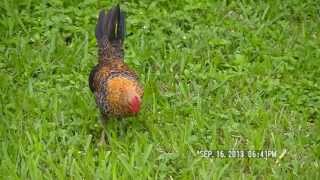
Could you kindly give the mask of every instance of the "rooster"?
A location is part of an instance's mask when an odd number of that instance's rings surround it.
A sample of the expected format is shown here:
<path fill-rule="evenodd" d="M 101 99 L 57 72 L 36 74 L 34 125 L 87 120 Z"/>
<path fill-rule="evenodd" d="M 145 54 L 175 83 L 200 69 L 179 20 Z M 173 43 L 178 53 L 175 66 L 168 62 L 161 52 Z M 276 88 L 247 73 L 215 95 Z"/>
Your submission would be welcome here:
<path fill-rule="evenodd" d="M 107 121 L 111 117 L 121 118 L 136 115 L 140 110 L 143 93 L 143 88 L 139 82 L 137 74 L 128 67 L 124 62 L 124 53 L 123 46 L 125 34 L 125 19 L 123 11 L 121 11 L 119 5 L 112 7 L 106 15 L 104 10 L 100 11 L 98 20 L 97 22 L 95 35 L 97 40 L 98 48 L 98 64 L 91 70 L 89 77 L 89 86 L 95 97 L 96 103 L 100 110 L 103 129 L 101 136 L 100 144 L 105 144 L 105 129 Z"/>

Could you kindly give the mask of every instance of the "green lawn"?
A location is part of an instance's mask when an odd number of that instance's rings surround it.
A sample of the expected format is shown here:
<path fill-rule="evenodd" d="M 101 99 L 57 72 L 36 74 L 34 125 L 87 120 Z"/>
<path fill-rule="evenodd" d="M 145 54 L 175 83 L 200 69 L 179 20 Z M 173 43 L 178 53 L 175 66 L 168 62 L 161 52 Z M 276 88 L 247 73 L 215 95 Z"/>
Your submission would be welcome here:
<path fill-rule="evenodd" d="M 108 128 L 109 144 L 106 148 L 97 145 L 100 135 L 99 113 L 87 81 L 90 70 L 97 63 L 97 50 L 94 31 L 98 13 L 101 8 L 109 8 L 117 2 L 87 0 L 83 1 L 72 0 L 64 2 L 57 0 L 1 0 L 0 6 L 0 179 L 106 179 L 144 179 L 156 177 L 160 179 L 215 179 L 219 178 L 242 179 L 259 179 L 300 178 L 309 179 L 320 178 L 320 3 L 312 0 L 275 0 L 268 2 L 221 1 L 216 2 L 189 0 L 167 1 L 134 1 L 119 3 L 127 15 L 127 38 L 125 42 L 125 61 L 139 73 L 145 88 L 143 109 L 139 116 L 122 121 L 111 121 Z M 265 159 L 249 158 L 205 158 L 196 152 L 202 150 L 273 150 L 277 151 L 277 157 Z"/>

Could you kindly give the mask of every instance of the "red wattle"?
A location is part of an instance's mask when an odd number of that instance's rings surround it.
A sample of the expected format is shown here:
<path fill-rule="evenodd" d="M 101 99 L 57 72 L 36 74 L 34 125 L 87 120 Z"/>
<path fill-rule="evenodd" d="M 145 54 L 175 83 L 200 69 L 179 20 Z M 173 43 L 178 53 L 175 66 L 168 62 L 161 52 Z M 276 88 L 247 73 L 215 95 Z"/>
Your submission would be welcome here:
<path fill-rule="evenodd" d="M 140 110 L 140 101 L 138 97 L 136 96 L 134 96 L 131 101 L 130 106 L 131 104 L 130 108 L 133 114 L 134 113 L 138 113 Z"/>

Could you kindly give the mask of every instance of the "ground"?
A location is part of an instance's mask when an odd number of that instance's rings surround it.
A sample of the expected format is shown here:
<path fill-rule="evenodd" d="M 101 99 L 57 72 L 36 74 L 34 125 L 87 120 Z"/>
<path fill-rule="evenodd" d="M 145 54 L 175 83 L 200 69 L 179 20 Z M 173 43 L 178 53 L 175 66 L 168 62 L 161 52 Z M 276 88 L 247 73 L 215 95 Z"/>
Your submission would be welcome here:
<path fill-rule="evenodd" d="M 139 116 L 120 121 L 113 119 L 108 126 L 109 144 L 105 147 L 97 146 L 102 128 L 99 123 L 99 113 L 88 85 L 89 72 L 97 61 L 97 50 L 94 31 L 99 9 L 107 9 L 118 2 L 88 0 L 84 1 L 71 0 L 63 2 L 58 0 L 5 0 L 0 2 L 0 120 L 0 177 L 7 179 L 141 179 L 156 177 L 163 179 L 216 179 L 220 178 L 249 179 L 319 178 L 320 140 L 320 6 L 317 1 L 285 0 L 275 0 L 267 2 L 241 1 L 223 1 L 215 2 L 190 0 L 166 1 L 132 1 L 120 3 L 121 8 L 126 11 L 127 27 L 125 46 L 125 58 L 130 67 L 137 71 L 145 88 L 142 111 Z M 205 158 L 200 152 L 207 150 L 233 150 L 272 150 L 277 152 L 277 156 L 272 158 Z"/>

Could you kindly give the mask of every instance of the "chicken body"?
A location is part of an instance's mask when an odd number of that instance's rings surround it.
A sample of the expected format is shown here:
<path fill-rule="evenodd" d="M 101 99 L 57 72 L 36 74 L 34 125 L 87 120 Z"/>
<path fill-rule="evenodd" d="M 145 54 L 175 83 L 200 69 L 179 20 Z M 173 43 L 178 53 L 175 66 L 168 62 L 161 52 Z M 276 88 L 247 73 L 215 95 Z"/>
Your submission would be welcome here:
<path fill-rule="evenodd" d="M 134 115 L 139 111 L 141 100 L 142 95 L 143 97 L 143 90 L 140 84 L 139 84 L 137 75 L 132 71 L 120 60 L 112 60 L 106 63 L 101 63 L 94 67 L 90 74 L 89 83 L 91 89 L 95 96 L 97 104 L 103 116 L 108 117 L 124 117 Z"/>
<path fill-rule="evenodd" d="M 136 115 L 140 109 L 141 100 L 143 95 L 143 89 L 138 80 L 138 77 L 134 71 L 130 70 L 128 66 L 124 62 L 123 44 L 125 31 L 125 22 L 123 13 L 117 5 L 109 10 L 107 14 L 102 10 L 100 13 L 96 28 L 96 35 L 98 47 L 99 62 L 92 70 L 89 77 L 89 86 L 92 92 L 94 93 L 96 101 L 102 115 L 103 126 L 109 117 L 124 117 Z"/>

